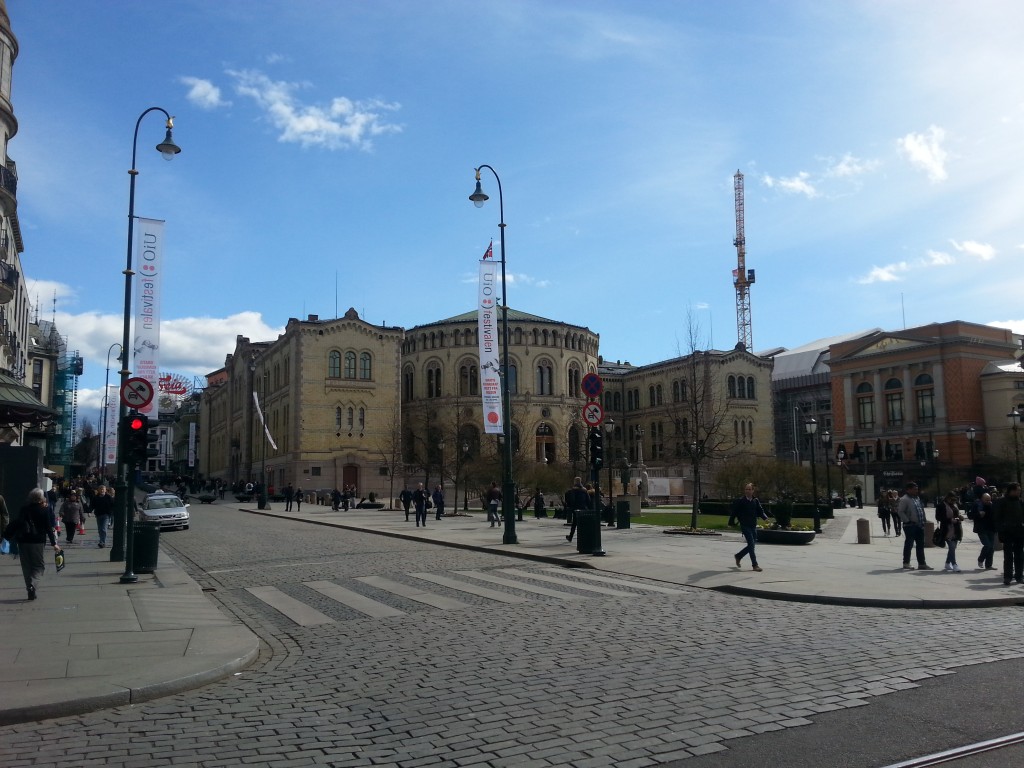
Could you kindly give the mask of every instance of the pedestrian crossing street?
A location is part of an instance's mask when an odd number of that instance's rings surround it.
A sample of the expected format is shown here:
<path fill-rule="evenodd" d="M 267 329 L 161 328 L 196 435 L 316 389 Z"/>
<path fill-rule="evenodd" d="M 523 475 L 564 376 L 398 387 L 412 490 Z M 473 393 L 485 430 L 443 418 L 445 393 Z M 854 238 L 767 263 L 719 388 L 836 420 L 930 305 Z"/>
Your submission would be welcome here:
<path fill-rule="evenodd" d="M 430 590 L 432 586 L 503 604 L 522 604 L 541 597 L 569 601 L 583 601 L 600 596 L 636 598 L 637 592 L 624 590 L 624 586 L 643 592 L 667 595 L 684 595 L 683 590 L 644 581 L 627 580 L 622 577 L 599 574 L 579 569 L 572 572 L 573 578 L 564 578 L 565 568 L 550 567 L 541 572 L 515 568 L 503 568 L 492 571 L 460 570 L 442 574 L 416 572 L 405 574 L 417 583 L 409 584 L 378 576 L 361 576 L 353 580 L 381 593 L 381 601 L 331 581 L 301 582 L 304 586 L 364 617 L 383 619 L 405 616 L 409 613 L 383 601 L 385 594 L 400 597 L 441 611 L 469 609 L 471 604 Z M 296 626 L 313 626 L 336 623 L 336 619 L 274 586 L 266 585 L 245 588 L 250 595 L 276 611 Z M 504 587 L 515 592 L 492 589 L 488 584 Z"/>

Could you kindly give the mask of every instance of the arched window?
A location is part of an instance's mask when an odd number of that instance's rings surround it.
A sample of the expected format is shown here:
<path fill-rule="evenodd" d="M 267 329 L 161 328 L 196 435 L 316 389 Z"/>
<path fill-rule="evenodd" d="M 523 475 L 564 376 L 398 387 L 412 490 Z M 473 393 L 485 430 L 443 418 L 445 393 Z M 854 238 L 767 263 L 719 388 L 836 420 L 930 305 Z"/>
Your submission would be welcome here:
<path fill-rule="evenodd" d="M 359 429 L 362 433 L 365 429 L 365 408 L 361 407 L 360 406 L 358 415 L 359 417 Z"/>
<path fill-rule="evenodd" d="M 675 379 L 672 383 L 672 402 L 677 403 L 681 401 L 681 396 L 680 381 Z"/>
<path fill-rule="evenodd" d="M 464 396 L 473 395 L 477 395 L 479 391 L 479 375 L 477 366 L 470 364 L 465 364 L 460 367 L 459 393 Z"/>
<path fill-rule="evenodd" d="M 655 388 L 656 397 L 656 401 L 659 406 L 663 404 L 663 389 L 661 384 L 657 384 Z"/>
<path fill-rule="evenodd" d="M 336 431 L 340 431 L 342 423 L 342 410 L 340 406 L 336 407 L 335 418 L 335 423 Z"/>
<path fill-rule="evenodd" d="M 746 399 L 746 381 L 745 377 L 741 376 L 737 378 L 737 397 L 740 399 Z"/>
<path fill-rule="evenodd" d="M 654 407 L 656 404 L 656 397 L 655 388 L 652 384 L 649 388 L 649 406 Z"/>
<path fill-rule="evenodd" d="M 739 427 L 739 421 L 734 419 L 734 442 L 739 444 L 740 440 Z"/>
<path fill-rule="evenodd" d="M 580 387 L 582 375 L 579 367 L 574 363 L 569 366 L 568 373 L 568 395 L 571 397 L 581 397 Z"/>
<path fill-rule="evenodd" d="M 620 392 L 615 392 L 613 395 L 613 409 L 616 411 L 622 411 L 622 398 Z"/>
<path fill-rule="evenodd" d="M 442 396 L 442 370 L 439 362 L 431 362 L 427 368 L 427 398 L 436 398 Z"/>
<path fill-rule="evenodd" d="M 462 331 L 458 329 L 454 331 L 454 346 L 461 346 L 462 342 Z"/>
<path fill-rule="evenodd" d="M 328 377 L 333 378 L 340 378 L 341 374 L 341 356 L 339 351 L 334 350 L 329 353 L 328 364 Z"/>
<path fill-rule="evenodd" d="M 542 344 L 545 346 L 549 346 L 549 332 L 546 328 L 542 333 Z"/>
<path fill-rule="evenodd" d="M 518 394 L 518 369 L 516 363 L 510 363 L 508 367 L 509 389 L 510 394 Z"/>
<path fill-rule="evenodd" d="M 522 329 L 518 327 L 514 329 L 513 335 L 514 343 L 517 345 L 521 345 L 523 336 Z"/>
<path fill-rule="evenodd" d="M 754 435 L 753 431 L 754 427 L 754 423 L 753 420 L 748 420 L 747 435 L 750 444 L 753 444 L 754 440 Z"/>
<path fill-rule="evenodd" d="M 731 375 L 727 378 L 728 398 L 736 398 L 736 381 L 735 376 Z"/>
<path fill-rule="evenodd" d="M 747 397 L 750 399 L 756 399 L 755 390 L 755 381 L 753 377 L 748 377 L 747 382 Z"/>
<path fill-rule="evenodd" d="M 352 351 L 347 351 L 344 356 L 345 362 L 344 377 L 348 379 L 354 379 L 356 376 L 356 354 Z"/>
<path fill-rule="evenodd" d="M 364 380 L 368 380 L 372 379 L 372 359 L 369 352 L 364 352 L 360 354 L 360 372 L 359 377 Z"/>
<path fill-rule="evenodd" d="M 536 393 L 539 395 L 553 395 L 553 368 L 549 361 L 543 360 L 537 363 L 536 374 Z"/>
<path fill-rule="evenodd" d="M 351 406 L 347 410 L 347 426 L 349 431 L 353 430 L 354 420 L 354 410 Z"/>
<path fill-rule="evenodd" d="M 903 425 L 904 417 L 904 409 L 903 386 L 902 381 L 896 378 L 890 378 L 885 384 L 886 417 L 888 426 L 897 427 Z"/>
<path fill-rule="evenodd" d="M 414 380 L 415 382 L 414 370 L 412 366 L 408 366 L 403 370 L 402 389 L 403 401 L 411 401 L 415 399 L 415 395 Z"/>

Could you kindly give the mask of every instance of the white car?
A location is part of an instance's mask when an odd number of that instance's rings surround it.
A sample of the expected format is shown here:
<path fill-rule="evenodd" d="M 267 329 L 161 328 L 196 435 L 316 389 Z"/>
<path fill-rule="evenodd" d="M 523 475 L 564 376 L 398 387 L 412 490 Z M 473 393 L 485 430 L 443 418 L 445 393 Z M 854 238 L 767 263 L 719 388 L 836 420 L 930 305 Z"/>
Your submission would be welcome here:
<path fill-rule="evenodd" d="M 188 529 L 190 524 L 189 505 L 184 503 L 176 494 L 164 492 L 156 492 L 148 495 L 139 508 L 139 521 L 156 522 L 160 524 L 162 530 L 170 528 Z"/>

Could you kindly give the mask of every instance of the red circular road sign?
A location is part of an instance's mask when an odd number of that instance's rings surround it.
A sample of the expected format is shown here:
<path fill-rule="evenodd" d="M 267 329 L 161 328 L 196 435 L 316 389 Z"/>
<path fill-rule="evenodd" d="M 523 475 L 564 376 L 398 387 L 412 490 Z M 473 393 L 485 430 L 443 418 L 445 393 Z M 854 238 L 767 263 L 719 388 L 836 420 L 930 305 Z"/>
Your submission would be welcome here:
<path fill-rule="evenodd" d="M 122 403 L 131 408 L 144 408 L 152 402 L 154 395 L 154 391 L 152 386 L 148 380 L 140 377 L 133 377 L 125 381 L 120 390 L 120 398 Z"/>
<path fill-rule="evenodd" d="M 603 422 L 604 416 L 604 412 L 600 403 L 596 402 L 589 402 L 583 406 L 582 414 L 584 422 L 591 427 L 599 426 Z"/>
<path fill-rule="evenodd" d="M 585 375 L 582 380 L 580 385 L 582 390 L 588 397 L 595 398 L 599 396 L 603 390 L 603 382 L 598 374 L 592 372 Z"/>

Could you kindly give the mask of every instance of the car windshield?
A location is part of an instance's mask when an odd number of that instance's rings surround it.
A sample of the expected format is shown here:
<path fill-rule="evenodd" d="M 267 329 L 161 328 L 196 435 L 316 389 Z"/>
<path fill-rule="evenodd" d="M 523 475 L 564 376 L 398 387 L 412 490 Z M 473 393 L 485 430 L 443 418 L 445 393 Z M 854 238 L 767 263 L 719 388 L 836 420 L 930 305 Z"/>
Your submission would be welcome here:
<path fill-rule="evenodd" d="M 179 508 L 183 506 L 181 500 L 175 497 L 161 497 L 157 498 L 151 498 L 147 500 L 146 507 L 148 509 L 156 509 Z"/>

